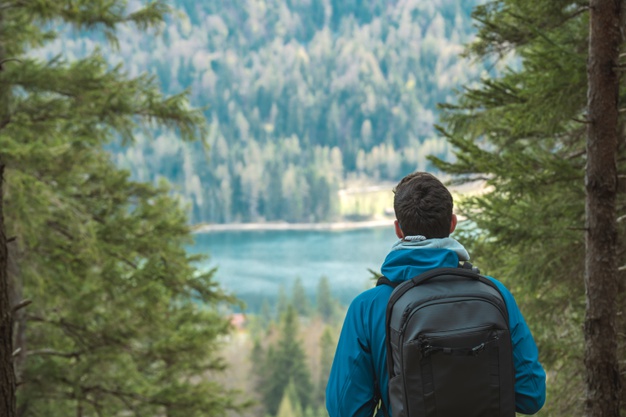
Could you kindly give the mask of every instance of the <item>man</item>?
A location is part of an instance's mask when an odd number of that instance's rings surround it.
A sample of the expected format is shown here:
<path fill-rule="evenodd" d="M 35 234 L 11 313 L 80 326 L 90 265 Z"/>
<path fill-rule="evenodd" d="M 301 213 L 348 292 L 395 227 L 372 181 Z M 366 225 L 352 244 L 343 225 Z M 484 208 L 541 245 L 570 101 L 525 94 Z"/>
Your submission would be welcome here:
<path fill-rule="evenodd" d="M 393 289 L 387 285 L 381 285 L 364 292 L 354 299 L 347 313 L 337 348 L 326 391 L 326 404 L 330 417 L 371 417 L 377 405 L 377 392 L 382 396 L 383 408 L 393 416 L 393 410 L 389 410 L 388 381 L 385 339 L 385 320 L 387 303 Z M 428 173 L 416 172 L 402 179 L 394 191 L 395 231 L 399 239 L 385 259 L 381 269 L 382 274 L 393 282 L 405 281 L 433 268 L 446 267 L 457 267 L 459 261 L 469 261 L 469 255 L 463 246 L 449 236 L 455 229 L 458 220 L 452 212 L 453 204 L 452 196 L 447 189 L 437 178 Z M 515 372 L 515 406 L 517 413 L 534 414 L 543 406 L 545 399 L 545 373 L 538 359 L 537 347 L 512 295 L 500 282 L 490 278 L 501 292 L 508 310 Z"/>

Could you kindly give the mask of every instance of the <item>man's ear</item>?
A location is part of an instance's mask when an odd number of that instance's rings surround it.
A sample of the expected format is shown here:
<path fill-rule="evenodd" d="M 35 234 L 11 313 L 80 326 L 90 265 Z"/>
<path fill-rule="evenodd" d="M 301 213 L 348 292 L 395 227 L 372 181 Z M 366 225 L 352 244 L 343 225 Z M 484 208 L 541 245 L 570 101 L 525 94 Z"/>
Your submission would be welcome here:
<path fill-rule="evenodd" d="M 454 214 L 452 214 L 451 221 L 450 230 L 450 234 L 453 233 L 456 227 L 457 223 L 458 220 L 456 215 Z"/>
<path fill-rule="evenodd" d="M 400 239 L 404 239 L 404 234 L 402 231 L 398 220 L 395 220 L 394 223 L 396 236 Z"/>

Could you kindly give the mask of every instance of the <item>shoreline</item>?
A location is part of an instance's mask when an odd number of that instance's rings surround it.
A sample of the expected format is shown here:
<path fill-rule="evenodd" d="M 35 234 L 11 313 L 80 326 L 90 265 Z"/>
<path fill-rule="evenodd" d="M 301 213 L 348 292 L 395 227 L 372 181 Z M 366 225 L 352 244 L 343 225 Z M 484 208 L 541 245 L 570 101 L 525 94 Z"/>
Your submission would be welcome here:
<path fill-rule="evenodd" d="M 307 223 L 269 222 L 213 224 L 201 223 L 189 226 L 192 234 L 200 234 L 216 232 L 244 231 L 248 232 L 278 231 L 344 231 L 383 227 L 393 227 L 395 217 L 388 217 L 384 218 L 379 215 L 374 219 L 362 221 L 350 221 L 344 220 L 335 222 Z M 448 187 L 455 199 L 463 196 L 480 195 L 488 190 L 483 180 L 470 183 L 457 185 L 453 185 Z M 383 191 L 392 188 L 392 185 L 379 185 L 367 186 L 356 188 L 339 190 L 339 195 L 356 195 L 371 192 Z M 459 222 L 464 220 L 460 215 Z"/>
<path fill-rule="evenodd" d="M 384 219 L 364 221 L 354 221 L 356 222 L 347 221 L 320 223 L 291 223 L 283 222 L 261 223 L 242 223 L 220 224 L 200 224 L 191 226 L 192 233 L 197 234 L 228 231 L 330 231 L 337 231 L 354 230 L 381 227 L 393 227 L 393 223 L 394 219 Z"/>

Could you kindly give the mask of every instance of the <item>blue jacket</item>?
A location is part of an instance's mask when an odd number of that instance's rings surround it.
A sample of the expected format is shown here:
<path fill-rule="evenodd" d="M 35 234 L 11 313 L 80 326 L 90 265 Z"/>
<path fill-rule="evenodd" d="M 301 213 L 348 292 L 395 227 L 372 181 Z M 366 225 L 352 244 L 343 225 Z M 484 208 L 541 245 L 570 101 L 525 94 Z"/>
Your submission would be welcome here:
<path fill-rule="evenodd" d="M 353 300 L 348 310 L 341 333 L 326 390 L 326 405 L 330 417 L 371 417 L 375 409 L 374 397 L 375 381 L 379 385 L 384 405 L 388 410 L 388 378 L 386 366 L 385 325 L 386 306 L 392 291 L 390 286 L 382 285 L 363 292 Z M 508 309 L 514 358 L 515 374 L 516 411 L 525 414 L 533 414 L 540 410 L 545 401 L 545 373 L 538 359 L 538 349 L 511 293 L 498 281 L 489 277 L 501 291 Z M 456 267 L 460 260 L 468 260 L 469 256 L 463 247 L 452 238 L 426 240 L 422 242 L 398 242 L 382 264 L 381 272 L 392 281 L 405 281 L 421 273 L 437 267 Z"/>

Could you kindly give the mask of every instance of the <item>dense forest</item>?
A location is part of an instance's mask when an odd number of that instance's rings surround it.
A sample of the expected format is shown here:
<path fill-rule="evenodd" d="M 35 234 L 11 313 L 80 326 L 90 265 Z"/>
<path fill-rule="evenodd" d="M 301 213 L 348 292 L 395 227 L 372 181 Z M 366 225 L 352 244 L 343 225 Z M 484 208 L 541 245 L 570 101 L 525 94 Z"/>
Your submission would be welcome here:
<path fill-rule="evenodd" d="M 155 143 L 139 135 L 135 146 L 114 148 L 119 166 L 132 170 L 134 178 L 151 182 L 162 176 L 174 183 L 188 204 L 193 222 L 308 221 L 332 220 L 338 217 L 337 190 L 356 184 L 370 184 L 385 180 L 396 181 L 407 173 L 428 167 L 427 154 L 448 158 L 447 142 L 435 136 L 433 124 L 437 119 L 436 103 L 453 101 L 453 89 L 476 79 L 486 66 L 473 66 L 458 56 L 473 32 L 470 15 L 475 1 L 449 0 L 425 1 L 256 0 L 204 1 L 179 0 L 171 2 L 178 12 L 162 27 L 159 35 L 141 33 L 128 26 L 119 33 L 119 50 L 105 54 L 112 63 L 122 63 L 129 74 L 153 73 L 165 93 L 176 94 L 188 88 L 192 104 L 203 108 L 211 127 L 204 146 L 200 143 L 186 144 L 170 133 L 158 131 Z M 80 56 L 93 50 L 101 34 L 68 31 L 42 53 Z"/>

